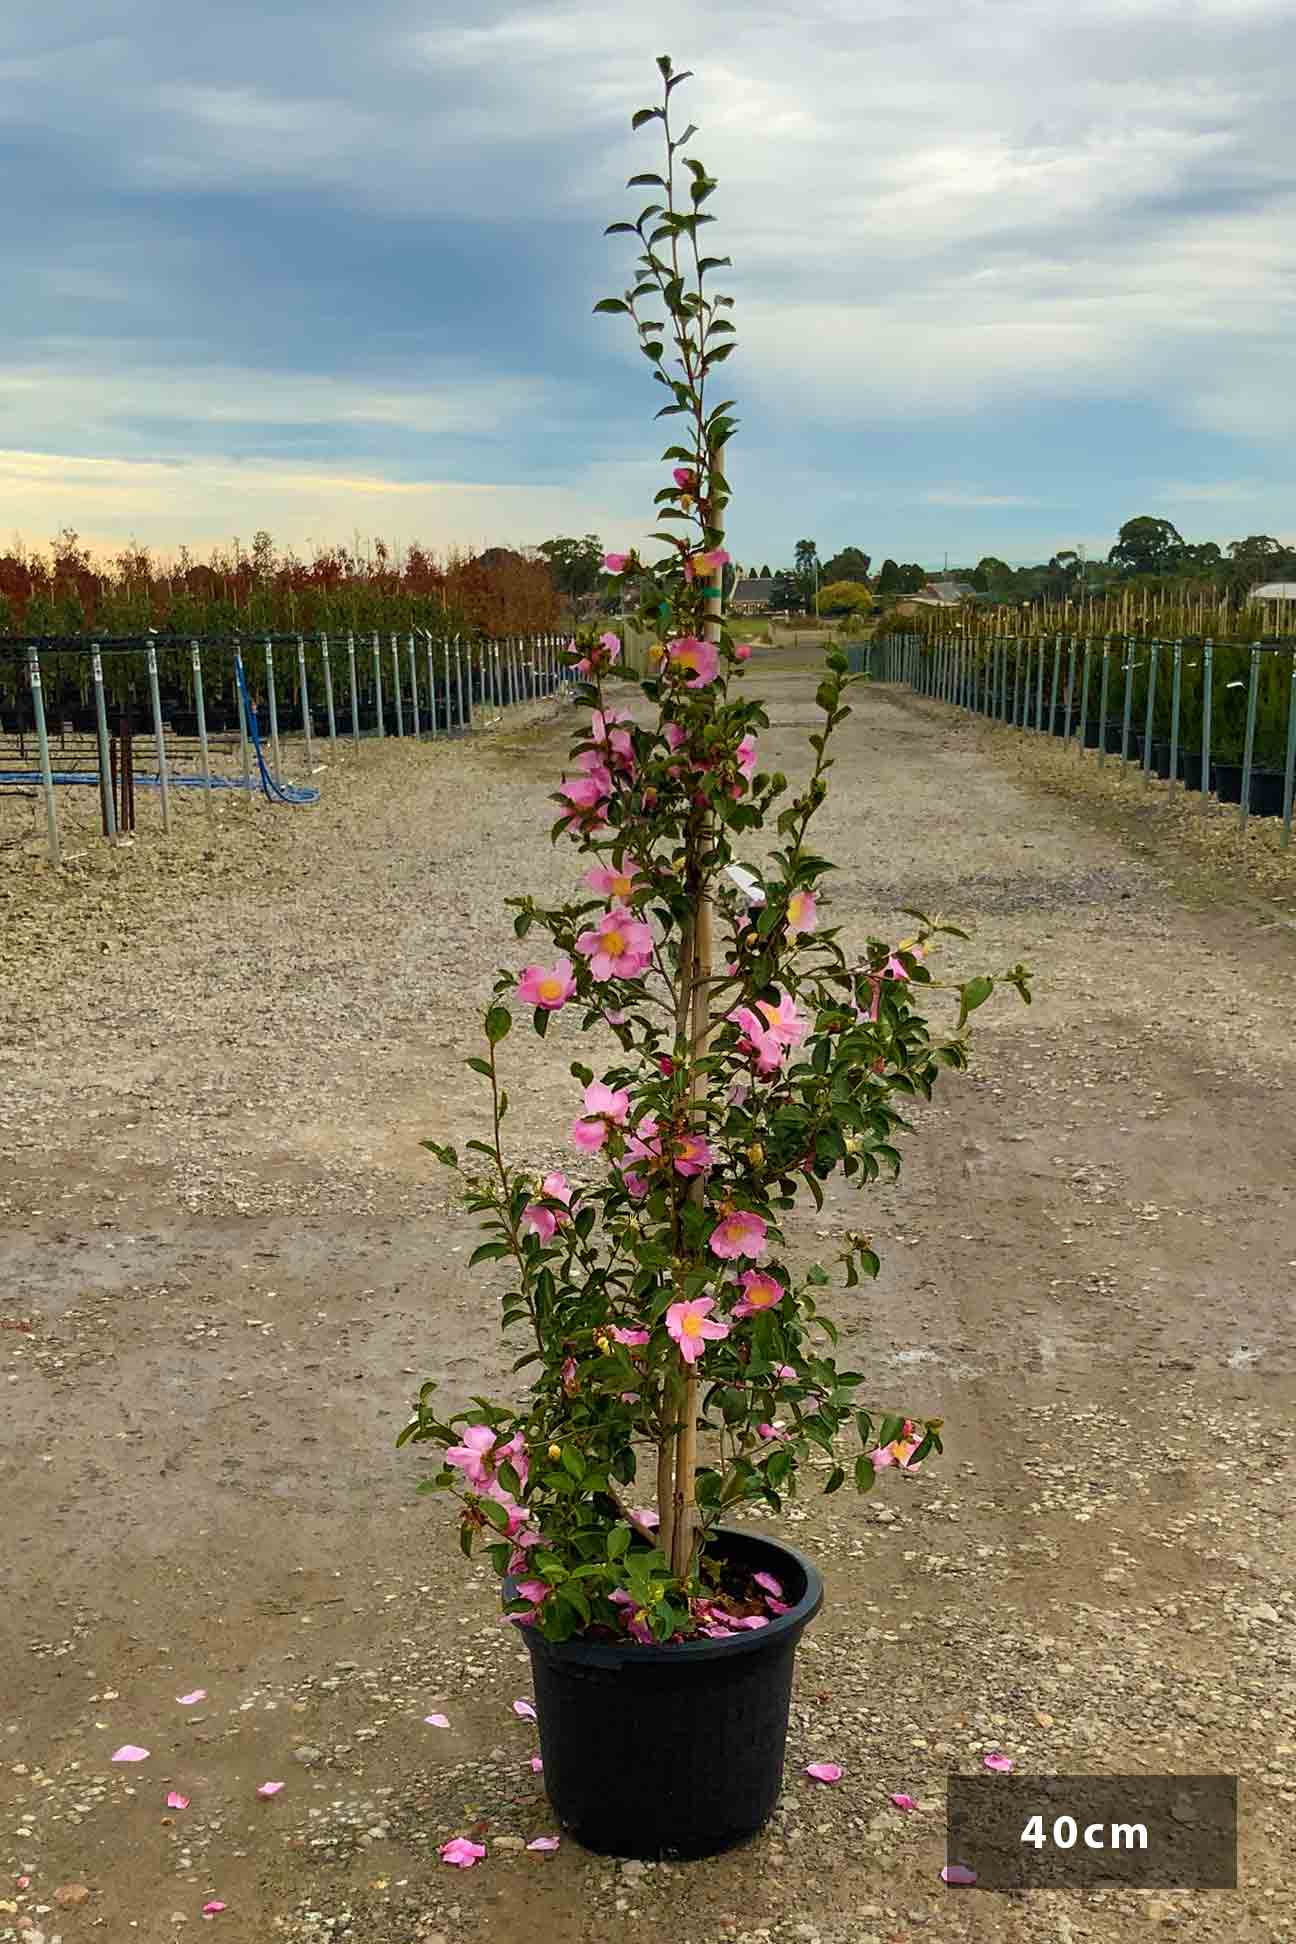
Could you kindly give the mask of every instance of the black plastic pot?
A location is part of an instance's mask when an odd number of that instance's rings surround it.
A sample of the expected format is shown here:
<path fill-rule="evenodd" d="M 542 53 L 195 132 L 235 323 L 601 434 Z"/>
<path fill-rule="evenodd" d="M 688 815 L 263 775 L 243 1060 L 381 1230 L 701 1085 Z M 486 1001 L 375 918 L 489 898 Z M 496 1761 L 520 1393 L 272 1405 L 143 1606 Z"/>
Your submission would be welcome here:
<path fill-rule="evenodd" d="M 1083 726 L 1083 746 L 1087 749 L 1095 749 L 1099 746 L 1100 734 L 1100 724 L 1095 718 L 1085 722 Z"/>
<path fill-rule="evenodd" d="M 1250 780 L 1250 815 L 1282 816 L 1283 794 L 1285 776 L 1283 771 L 1253 768 Z M 1213 787 L 1220 802 L 1241 805 L 1243 767 L 1239 764 L 1212 764 Z"/>
<path fill-rule="evenodd" d="M 1182 779 L 1186 790 L 1201 791 L 1201 749 L 1180 749 L 1180 766 Z"/>
<path fill-rule="evenodd" d="M 580 1844 L 594 1853 L 646 1860 L 700 1858 L 722 1852 L 753 1837 L 768 1819 L 780 1793 L 795 1651 L 801 1634 L 823 1605 L 823 1580 L 812 1562 L 788 1545 L 746 1531 L 722 1529 L 711 1536 L 707 1552 L 775 1575 L 791 1608 L 764 1628 L 725 1639 L 703 1639 L 671 1647 L 579 1639 L 552 1644 L 530 1627 L 520 1629 L 531 1654 L 545 1788 L 560 1825 Z"/>
<path fill-rule="evenodd" d="M 1168 780 L 1170 773 L 1170 744 L 1167 739 L 1153 738 L 1151 753 L 1151 767 L 1160 780 Z"/>

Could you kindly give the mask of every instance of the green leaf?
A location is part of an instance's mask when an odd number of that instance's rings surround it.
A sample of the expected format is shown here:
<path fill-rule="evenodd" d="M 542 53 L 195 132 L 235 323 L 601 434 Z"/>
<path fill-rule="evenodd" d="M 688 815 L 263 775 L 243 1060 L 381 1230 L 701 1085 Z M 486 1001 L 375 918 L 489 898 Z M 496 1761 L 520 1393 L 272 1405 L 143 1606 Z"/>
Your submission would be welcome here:
<path fill-rule="evenodd" d="M 618 1525 L 610 1531 L 607 1541 L 607 1557 L 612 1560 L 620 1559 L 628 1550 L 631 1539 L 630 1528 L 624 1525 Z"/>
<path fill-rule="evenodd" d="M 845 1481 L 845 1470 L 837 1465 L 832 1471 L 824 1487 L 824 1496 L 829 1495 L 840 1489 Z"/>
<path fill-rule="evenodd" d="M 584 1480 L 586 1473 L 586 1466 L 580 1453 L 571 1445 L 563 1445 L 561 1455 L 561 1461 L 566 1472 L 578 1483 Z"/>
<path fill-rule="evenodd" d="M 480 1245 L 474 1250 L 468 1265 L 470 1269 L 482 1261 L 499 1259 L 512 1253 L 510 1245 L 506 1243 L 494 1242 Z"/>
<path fill-rule="evenodd" d="M 987 1000 L 993 992 L 994 982 L 990 977 L 980 976 L 961 986 L 961 1017 L 960 1022 Z"/>
<path fill-rule="evenodd" d="M 506 1508 L 496 1500 L 485 1498 L 478 1501 L 483 1514 L 488 1521 L 499 1530 L 506 1531 L 509 1523 L 509 1514 Z"/>
<path fill-rule="evenodd" d="M 605 313 L 609 314 L 629 312 L 629 307 L 623 300 L 612 298 L 606 298 L 597 302 L 593 309 L 593 314 Z"/>
<path fill-rule="evenodd" d="M 487 1078 L 491 1078 L 491 1070 L 490 1063 L 478 1056 L 470 1056 L 466 1061 L 466 1065 L 471 1069 Z"/>
<path fill-rule="evenodd" d="M 547 1032 L 550 1014 L 548 1009 L 537 1005 L 533 1012 L 533 1029 L 539 1036 L 544 1037 Z"/>
<path fill-rule="evenodd" d="M 485 1028 L 488 1040 L 492 1046 L 502 1041 L 510 1032 L 512 1025 L 512 1016 L 508 1009 L 502 1006 L 492 1006 L 487 1013 L 485 1020 Z"/>
<path fill-rule="evenodd" d="M 877 1474 L 868 1453 L 864 1451 L 855 1459 L 854 1478 L 857 1491 L 865 1494 L 874 1488 Z"/>
<path fill-rule="evenodd" d="M 669 186 L 665 178 L 658 174 L 649 172 L 633 175 L 627 182 L 627 187 L 638 186 L 652 186 L 667 189 Z"/>
<path fill-rule="evenodd" d="M 632 130 L 636 131 L 655 118 L 663 118 L 663 110 L 657 107 L 639 109 L 632 115 Z"/>

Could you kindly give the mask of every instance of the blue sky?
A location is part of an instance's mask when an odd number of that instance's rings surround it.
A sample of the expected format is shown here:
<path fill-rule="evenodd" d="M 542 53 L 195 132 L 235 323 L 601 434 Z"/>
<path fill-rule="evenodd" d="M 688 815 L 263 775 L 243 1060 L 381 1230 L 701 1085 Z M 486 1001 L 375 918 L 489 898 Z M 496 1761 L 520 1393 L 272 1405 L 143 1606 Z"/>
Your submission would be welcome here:
<path fill-rule="evenodd" d="M 727 368 L 743 425 L 731 449 L 732 551 L 742 564 L 787 561 L 798 537 L 936 564 L 993 553 L 1021 562 L 1073 545 L 1104 554 L 1123 518 L 1167 515 L 1193 540 L 1266 532 L 1296 541 L 1296 165 L 1287 127 L 1296 63 L 1293 0 L 843 0 L 536 4 L 313 0 L 46 0 L 0 19 L 0 167 L 6 187 L 6 328 L 0 340 L 0 538 L 42 548 L 66 524 L 95 550 L 139 540 L 164 559 L 186 541 L 198 556 L 262 527 L 309 559 L 316 545 L 376 535 L 444 550 L 596 531 L 613 547 L 642 538 L 662 476 L 656 392 L 624 321 L 591 316 L 593 302 L 628 282 L 633 239 L 602 237 L 603 225 L 633 213 L 626 176 L 658 165 L 651 134 L 630 134 L 630 110 L 656 98 L 656 54 L 696 72 L 678 97 L 701 130 L 693 150 L 720 179 L 713 238 L 730 255 L 739 349 Z"/>

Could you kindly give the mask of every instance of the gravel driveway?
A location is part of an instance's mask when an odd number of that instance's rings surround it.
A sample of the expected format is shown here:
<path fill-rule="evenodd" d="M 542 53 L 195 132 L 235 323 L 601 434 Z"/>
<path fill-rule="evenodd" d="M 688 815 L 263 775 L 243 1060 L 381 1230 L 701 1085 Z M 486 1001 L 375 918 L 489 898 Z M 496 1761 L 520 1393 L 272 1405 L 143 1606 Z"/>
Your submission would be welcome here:
<path fill-rule="evenodd" d="M 851 1360 L 876 1373 L 878 1398 L 948 1419 L 946 1458 L 917 1478 L 793 1506 L 779 1529 L 822 1562 L 829 1601 L 800 1650 L 785 1793 L 772 1826 L 752 1848 L 704 1865 L 646 1867 L 522 1849 L 551 1826 L 526 1720 L 527 1656 L 498 1619 L 493 1577 L 464 1568 L 443 1501 L 416 1499 L 419 1458 L 392 1448 L 418 1380 L 434 1372 L 456 1398 L 505 1381 L 493 1266 L 463 1274 L 474 1241 L 418 1141 L 480 1132 L 478 1085 L 461 1065 L 497 965 L 522 962 L 502 900 L 525 889 L 554 900 L 574 881 L 573 854 L 546 841 L 570 711 L 545 705 L 468 744 L 339 751 L 313 810 L 226 803 L 213 834 L 191 800 L 164 842 L 145 802 L 133 851 L 84 850 L 60 877 L 43 870 L 30 806 L 0 805 L 0 1449 L 6 1544 L 0 1595 L 0 1940 L 173 1939 L 210 1920 L 228 1944 L 454 1944 L 527 1938 L 539 1944 L 898 1944 L 898 1939 L 1124 1940 L 1156 1921 L 1196 1939 L 1296 1940 L 1296 1605 L 1292 1502 L 1296 1105 L 1290 872 L 1262 899 L 1222 857 L 1176 863 L 1170 818 L 1075 785 L 1076 759 L 886 690 L 856 690 L 818 836 L 847 943 L 908 930 L 899 905 L 935 910 L 976 933 L 944 960 L 962 970 L 1031 965 L 1037 1003 L 999 995 L 978 1017 L 975 1065 L 917 1111 L 902 1183 L 869 1198 L 881 1279 L 838 1300 Z M 999 1748 L 1024 1772 L 1231 1772 L 1242 1778 L 1240 1891 L 989 1894 L 943 1888 L 943 1781 Z M 541 1164 L 571 1166 L 572 1033 L 509 1040 L 512 1137 Z M 814 683 L 781 655 L 757 652 L 751 676 L 771 706 L 763 760 L 803 775 Z M 863 1212 L 840 1187 L 795 1230 L 808 1262 Z M 435 1844 L 479 1828 L 491 1854 L 465 1874 L 438 1865 Z M 832 1788 L 802 1777 L 816 1759 L 844 1766 Z M 135 1766 L 108 1760 L 124 1742 L 152 1751 Z"/>

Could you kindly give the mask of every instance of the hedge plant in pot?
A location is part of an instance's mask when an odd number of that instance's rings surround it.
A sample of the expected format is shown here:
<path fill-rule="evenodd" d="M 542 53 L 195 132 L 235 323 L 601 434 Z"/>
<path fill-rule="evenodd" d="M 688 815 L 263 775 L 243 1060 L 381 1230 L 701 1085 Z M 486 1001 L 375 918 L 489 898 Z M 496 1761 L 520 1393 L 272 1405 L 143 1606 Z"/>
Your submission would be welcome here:
<path fill-rule="evenodd" d="M 508 1266 L 501 1322 L 528 1382 L 522 1399 L 443 1414 L 428 1383 L 399 1442 L 439 1446 L 443 1459 L 420 1487 L 457 1495 L 462 1549 L 484 1548 L 532 1656 L 545 1786 L 561 1824 L 592 1850 L 640 1857 L 709 1855 L 753 1834 L 769 1815 L 780 1788 L 795 1643 L 823 1600 L 819 1574 L 806 1557 L 748 1524 L 749 1512 L 778 1513 L 815 1457 L 828 1493 L 940 1453 L 940 1423 L 867 1396 L 863 1374 L 838 1365 L 820 1265 L 795 1274 L 785 1224 L 803 1194 L 821 1206 L 830 1176 L 860 1187 L 897 1168 L 903 1104 L 967 1061 L 967 1019 L 995 987 L 989 975 L 949 984 L 949 1032 L 934 1033 L 918 1000 L 937 989 L 927 958 L 941 925 L 920 916 L 914 936 L 849 957 L 822 907 L 829 864 L 809 846 L 851 677 L 841 650 L 826 655 L 807 779 L 797 788 L 759 766 L 763 705 L 741 694 L 747 647 L 729 634 L 719 610 L 727 486 L 720 456 L 737 423 L 711 393 L 734 343 L 730 298 L 712 294 L 703 228 L 714 184 L 671 119 L 681 75 L 662 57 L 663 100 L 632 118 L 665 138 L 663 169 L 631 179 L 651 194 L 637 222 L 611 225 L 640 242 L 633 287 L 596 308 L 629 318 L 681 433 L 662 455 L 672 474 L 659 493 L 661 561 L 608 555 L 608 570 L 640 589 L 639 623 L 656 641 L 630 712 L 610 706 L 620 643 L 610 632 L 569 651 L 581 681 L 571 775 L 557 787 L 553 841 L 573 842 L 588 868 L 569 903 L 545 910 L 526 894 L 511 899 L 516 937 L 548 940 L 526 967 L 501 970 L 485 1018 L 485 1050 L 468 1062 L 490 1092 L 487 1138 L 429 1149 L 453 1172 L 488 1235 L 472 1260 Z M 508 1152 L 501 1052 L 517 1016 L 543 1036 L 580 1027 L 590 1051 L 572 1062 L 572 1174 L 530 1172 Z M 879 1270 L 866 1234 L 847 1233 L 838 1260 L 848 1286 Z M 771 825 L 775 844 L 762 863 L 738 848 Z M 1029 999 L 1028 973 L 1016 965 L 1000 976 Z"/>

